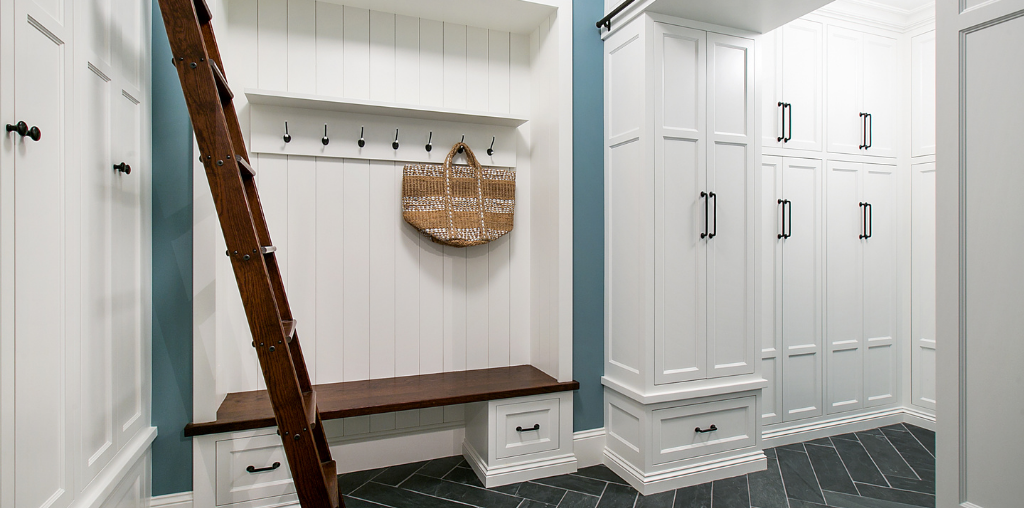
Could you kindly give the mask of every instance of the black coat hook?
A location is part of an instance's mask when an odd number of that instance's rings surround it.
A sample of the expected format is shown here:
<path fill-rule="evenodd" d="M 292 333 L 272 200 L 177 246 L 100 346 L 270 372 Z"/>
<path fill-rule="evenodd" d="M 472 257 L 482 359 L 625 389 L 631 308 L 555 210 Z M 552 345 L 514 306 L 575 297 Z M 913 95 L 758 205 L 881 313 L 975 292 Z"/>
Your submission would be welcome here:
<path fill-rule="evenodd" d="M 399 136 L 399 129 L 396 129 L 396 136 L 394 141 L 392 144 L 392 148 L 396 150 L 399 148 L 399 140 L 398 142 Z"/>
<path fill-rule="evenodd" d="M 360 137 L 357 143 L 360 148 L 364 147 L 365 146 L 364 133 L 364 127 L 361 126 Z"/>
<path fill-rule="evenodd" d="M 425 150 L 429 153 L 432 149 L 432 131 L 431 131 L 428 138 L 428 142 L 425 146 Z"/>
<path fill-rule="evenodd" d="M 325 123 L 324 136 L 322 139 L 322 143 L 325 147 L 326 146 L 328 145 L 330 141 L 328 135 L 328 127 Z"/>
<path fill-rule="evenodd" d="M 289 143 L 293 137 L 289 134 L 288 129 L 288 123 L 286 120 L 285 125 L 285 133 L 283 137 L 283 139 L 285 143 Z"/>
<path fill-rule="evenodd" d="M 459 152 L 460 154 L 464 152 L 464 147 L 460 146 L 458 150 L 458 154 Z M 461 141 L 459 142 L 464 144 L 465 139 L 465 135 L 463 135 Z"/>
<path fill-rule="evenodd" d="M 495 141 L 495 137 L 492 136 L 492 142 L 490 148 L 488 148 L 486 152 L 488 156 L 493 156 L 494 152 L 494 149 L 493 149 Z"/>

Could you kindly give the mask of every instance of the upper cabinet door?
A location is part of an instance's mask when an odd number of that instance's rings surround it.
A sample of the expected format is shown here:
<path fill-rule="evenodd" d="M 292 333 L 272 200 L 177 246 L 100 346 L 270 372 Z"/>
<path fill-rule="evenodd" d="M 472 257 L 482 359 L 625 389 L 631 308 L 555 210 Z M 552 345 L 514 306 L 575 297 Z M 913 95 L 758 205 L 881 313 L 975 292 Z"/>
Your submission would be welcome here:
<path fill-rule="evenodd" d="M 778 29 L 761 36 L 758 55 L 758 76 L 761 83 L 762 97 L 761 103 L 762 113 L 761 117 L 762 125 L 762 148 L 782 147 L 784 134 L 782 123 L 783 110 L 782 105 L 783 97 L 782 78 L 782 53 L 781 49 L 782 29 Z"/>
<path fill-rule="evenodd" d="M 707 190 L 706 155 L 706 32 L 656 22 L 653 37 L 656 76 L 654 80 L 655 196 L 655 385 L 704 378 L 706 374 L 705 316 L 706 252 L 700 235 L 704 230 L 704 200 L 699 193 Z"/>
<path fill-rule="evenodd" d="M 837 153 L 864 154 L 862 147 L 865 143 L 864 131 L 862 91 L 863 75 L 863 33 L 829 25 L 827 33 L 828 40 L 827 79 L 828 92 L 827 103 L 827 151 Z"/>
<path fill-rule="evenodd" d="M 935 138 L 936 96 L 935 79 L 936 75 L 935 46 L 935 32 L 931 31 L 911 38 L 912 66 L 912 90 L 911 94 L 912 110 L 911 130 L 912 134 L 912 151 L 911 155 L 915 157 L 935 154 L 936 143 Z"/>
<path fill-rule="evenodd" d="M 781 36 L 781 62 L 782 102 L 788 103 L 784 146 L 789 148 L 820 151 L 822 146 L 822 115 L 823 97 L 822 74 L 822 24 L 800 19 L 783 26 L 778 32 Z"/>
<path fill-rule="evenodd" d="M 706 241 L 708 261 L 707 321 L 708 378 L 753 373 L 756 354 L 754 347 L 753 320 L 754 189 L 753 184 L 754 107 L 753 62 L 754 45 L 752 40 L 708 33 L 708 117 L 709 121 L 707 166 L 711 221 L 709 227 L 712 234 Z"/>
<path fill-rule="evenodd" d="M 895 39 L 873 35 L 865 34 L 863 38 L 863 111 L 869 114 L 867 129 L 867 146 L 862 152 L 868 155 L 895 157 L 899 133 L 900 121 L 897 109 L 898 75 L 899 71 L 897 67 L 898 44 Z"/>

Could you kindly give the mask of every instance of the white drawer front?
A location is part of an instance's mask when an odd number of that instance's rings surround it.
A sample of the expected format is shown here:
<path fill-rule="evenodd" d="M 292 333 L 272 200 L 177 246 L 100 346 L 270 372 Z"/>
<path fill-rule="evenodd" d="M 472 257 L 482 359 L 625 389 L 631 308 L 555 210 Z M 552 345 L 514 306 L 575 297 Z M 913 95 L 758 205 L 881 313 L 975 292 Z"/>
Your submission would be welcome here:
<path fill-rule="evenodd" d="M 295 492 L 280 437 L 274 434 L 254 437 L 222 440 L 216 443 L 217 465 L 216 499 L 218 505 L 222 505 L 290 494 Z M 255 472 L 248 472 L 248 466 L 252 466 Z M 264 468 L 273 468 L 265 471 L 258 471 Z M 275 462 L 280 465 L 274 467 Z"/>
<path fill-rule="evenodd" d="M 653 411 L 653 432 L 655 456 L 654 464 L 659 464 L 751 446 L 755 445 L 755 396 L 738 398 L 662 409 Z M 709 430 L 713 424 L 717 430 L 697 433 L 696 429 Z"/>
<path fill-rule="evenodd" d="M 496 458 L 504 458 L 559 449 L 559 398 L 497 405 L 497 443 Z"/>

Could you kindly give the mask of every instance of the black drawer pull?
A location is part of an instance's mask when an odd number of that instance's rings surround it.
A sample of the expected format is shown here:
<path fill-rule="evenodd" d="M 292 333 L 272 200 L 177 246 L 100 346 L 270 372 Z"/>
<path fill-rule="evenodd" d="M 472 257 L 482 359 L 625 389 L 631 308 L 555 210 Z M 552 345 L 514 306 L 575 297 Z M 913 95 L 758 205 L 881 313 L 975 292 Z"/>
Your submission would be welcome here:
<path fill-rule="evenodd" d="M 261 468 L 257 468 L 253 465 L 249 465 L 246 469 L 246 471 L 252 474 L 265 472 L 272 471 L 277 469 L 281 466 L 281 462 L 274 462 L 272 466 Z"/>
<path fill-rule="evenodd" d="M 520 426 L 517 426 L 516 429 L 517 432 L 538 431 L 540 428 L 540 424 L 535 424 L 533 427 L 524 429 Z"/>
<path fill-rule="evenodd" d="M 713 432 L 718 430 L 716 426 L 717 425 L 712 424 L 708 429 L 702 429 L 698 427 L 694 429 L 696 433 L 704 433 Z"/>

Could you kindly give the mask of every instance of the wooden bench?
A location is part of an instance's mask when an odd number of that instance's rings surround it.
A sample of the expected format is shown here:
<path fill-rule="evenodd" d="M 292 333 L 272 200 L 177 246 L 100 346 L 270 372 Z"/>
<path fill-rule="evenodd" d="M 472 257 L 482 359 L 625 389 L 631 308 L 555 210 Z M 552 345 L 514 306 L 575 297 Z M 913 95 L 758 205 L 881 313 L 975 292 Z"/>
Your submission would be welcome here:
<path fill-rule="evenodd" d="M 497 368 L 315 385 L 316 401 L 322 419 L 326 420 L 458 404 L 577 390 L 580 384 L 576 381 L 560 382 L 531 365 Z M 185 428 L 185 436 L 196 436 L 277 426 L 267 390 L 229 393 L 218 410 L 216 421 L 188 424 Z"/>

